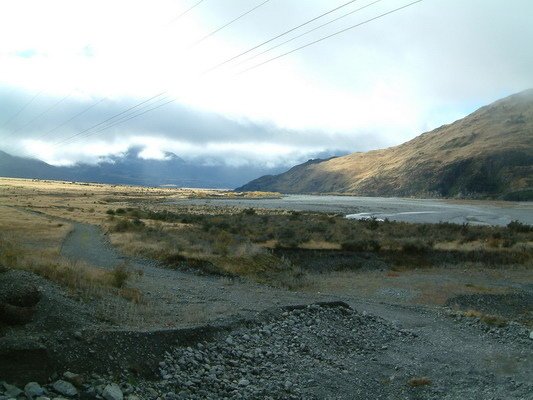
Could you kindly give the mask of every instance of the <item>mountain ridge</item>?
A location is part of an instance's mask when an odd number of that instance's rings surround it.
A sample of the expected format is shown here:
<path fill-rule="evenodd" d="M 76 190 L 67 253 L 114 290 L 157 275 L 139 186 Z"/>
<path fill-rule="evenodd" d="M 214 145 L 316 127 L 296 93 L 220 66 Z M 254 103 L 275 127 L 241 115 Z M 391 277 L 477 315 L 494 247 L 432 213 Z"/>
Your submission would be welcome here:
<path fill-rule="evenodd" d="M 163 160 L 140 158 L 139 154 L 142 149 L 137 147 L 132 147 L 120 156 L 111 156 L 95 164 L 78 163 L 72 166 L 54 166 L 37 159 L 14 156 L 0 150 L 0 177 L 46 179 L 117 184 L 125 184 L 147 186 L 157 186 L 168 185 L 182 187 L 213 188 L 230 189 L 257 176 L 271 171 L 280 173 L 281 169 L 257 167 L 236 167 L 221 165 L 213 166 L 191 163 L 185 161 L 174 153 L 166 152 Z"/>
<path fill-rule="evenodd" d="M 402 144 L 390 148 L 355 153 L 310 164 L 300 164 L 281 174 L 261 177 L 235 190 L 255 190 L 276 191 L 284 193 L 333 193 L 370 196 L 443 197 L 469 197 L 502 198 L 512 200 L 524 200 L 533 197 L 533 89 L 528 89 L 482 107 L 465 117 L 454 122 L 424 133 Z"/>

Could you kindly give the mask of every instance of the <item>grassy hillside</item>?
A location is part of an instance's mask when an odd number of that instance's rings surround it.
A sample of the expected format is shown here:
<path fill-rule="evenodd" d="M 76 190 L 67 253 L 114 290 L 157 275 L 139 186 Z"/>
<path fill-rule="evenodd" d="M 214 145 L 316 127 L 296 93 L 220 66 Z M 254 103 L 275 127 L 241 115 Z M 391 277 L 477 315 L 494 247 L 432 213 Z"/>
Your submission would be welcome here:
<path fill-rule="evenodd" d="M 399 146 L 363 153 L 353 153 L 349 155 L 322 161 L 315 160 L 299 165 L 280 175 L 260 177 L 237 190 L 264 190 L 288 193 L 341 193 L 374 196 L 425 196 L 502 198 L 512 200 L 533 199 L 533 88 L 503 99 L 479 109 L 465 118 L 423 134 Z"/>

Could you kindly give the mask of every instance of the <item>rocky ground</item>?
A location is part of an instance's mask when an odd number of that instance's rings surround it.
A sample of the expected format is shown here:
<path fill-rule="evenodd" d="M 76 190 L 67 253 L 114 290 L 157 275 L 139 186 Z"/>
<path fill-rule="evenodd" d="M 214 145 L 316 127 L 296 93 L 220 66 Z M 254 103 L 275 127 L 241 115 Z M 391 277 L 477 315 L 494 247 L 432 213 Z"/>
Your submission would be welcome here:
<path fill-rule="evenodd" d="M 129 260 L 144 272 L 135 283 L 145 294 L 148 307 L 132 311 L 130 316 L 107 321 L 100 319 L 99 312 L 117 312 L 111 308 L 102 310 L 76 300 L 57 286 L 26 272 L 12 271 L 0 273 L 0 287 L 7 290 L 13 282 L 25 282 L 26 290 L 35 297 L 34 287 L 39 291 L 37 303 L 26 304 L 16 297 L 0 296 L 0 303 L 33 309 L 34 315 L 24 328 L 8 327 L 0 337 L 0 371 L 11 371 L 24 367 L 47 372 L 34 378 L 8 379 L 0 373 L 0 399 L 131 399 L 355 399 L 533 399 L 533 336 L 523 321 L 494 326 L 451 308 L 401 304 L 362 297 L 352 292 L 339 292 L 335 296 L 312 293 L 296 293 L 235 280 L 162 269 L 141 260 Z M 95 228 L 81 224 L 66 243 L 65 254 L 110 267 L 125 260 L 107 245 Z M 530 294 L 523 297 L 476 296 L 454 299 L 456 305 L 466 309 L 479 302 L 486 311 L 496 310 L 502 301 L 513 305 L 509 317 L 529 315 Z M 14 341 L 17 345 L 30 340 L 32 352 L 10 353 L 3 351 Z M 140 370 L 135 363 L 145 360 L 153 370 Z M 182 324 L 166 326 L 174 320 Z"/>
<path fill-rule="evenodd" d="M 170 346 L 159 363 L 159 378 L 149 380 L 133 376 L 129 370 L 115 375 L 75 374 L 69 372 L 56 376 L 45 386 L 30 382 L 20 389 L 5 383 L 0 384 L 0 399 L 55 399 L 71 398 L 115 400 L 120 399 L 278 399 L 530 399 L 533 389 L 531 365 L 533 340 L 522 325 L 514 323 L 502 328 L 490 327 L 474 319 L 466 318 L 454 313 L 439 315 L 428 312 L 427 317 L 434 321 L 432 326 L 413 328 L 411 324 L 401 325 L 365 312 L 360 312 L 341 302 L 272 310 L 241 326 L 190 346 Z M 443 333 L 444 324 L 451 323 L 455 328 Z"/>

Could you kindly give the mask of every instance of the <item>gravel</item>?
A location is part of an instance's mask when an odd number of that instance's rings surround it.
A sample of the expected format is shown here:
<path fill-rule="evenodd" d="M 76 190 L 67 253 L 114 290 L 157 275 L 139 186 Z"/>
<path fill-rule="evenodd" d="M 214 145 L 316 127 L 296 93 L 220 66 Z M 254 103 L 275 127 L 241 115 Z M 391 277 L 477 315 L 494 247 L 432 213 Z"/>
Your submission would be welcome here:
<path fill-rule="evenodd" d="M 385 351 L 391 343 L 412 340 L 413 334 L 396 328 L 378 317 L 361 314 L 346 306 L 330 307 L 311 305 L 305 308 L 282 312 L 282 316 L 274 316 L 259 326 L 245 327 L 215 341 L 199 343 L 193 347 L 177 347 L 166 353 L 166 357 L 160 364 L 160 381 L 140 388 L 141 398 L 151 398 L 155 391 L 166 399 L 216 399 L 220 398 L 235 399 L 300 399 L 325 398 L 319 393 L 323 390 L 315 385 L 316 371 L 345 378 L 358 371 L 354 359 L 358 357 L 376 356 Z"/>
<path fill-rule="evenodd" d="M 533 392 L 530 367 L 532 341 L 529 337 L 529 330 L 519 323 L 511 323 L 501 328 L 489 326 L 474 318 L 467 318 L 450 310 L 439 315 L 427 310 L 427 318 L 432 318 L 433 324 L 415 329 L 408 329 L 366 312 L 358 312 L 344 303 L 335 302 L 271 310 L 230 330 L 224 330 L 208 341 L 202 340 L 193 344 L 170 346 L 159 363 L 159 376 L 156 380 L 133 375 L 125 369 L 122 374 L 102 375 L 65 372 L 62 376 L 71 380 L 76 386 L 61 379 L 45 385 L 30 383 L 25 386 L 25 391 L 41 389 L 45 398 L 97 399 L 114 400 L 236 399 L 416 399 L 424 400 L 485 399 L 528 400 Z M 33 395 L 27 396 L 17 387 L 0 382 L 0 399 L 39 399 Z M 449 321 L 453 321 L 457 330 L 449 331 Z M 441 339 L 436 342 L 432 341 L 435 336 Z M 458 339 L 464 340 L 457 348 Z"/>

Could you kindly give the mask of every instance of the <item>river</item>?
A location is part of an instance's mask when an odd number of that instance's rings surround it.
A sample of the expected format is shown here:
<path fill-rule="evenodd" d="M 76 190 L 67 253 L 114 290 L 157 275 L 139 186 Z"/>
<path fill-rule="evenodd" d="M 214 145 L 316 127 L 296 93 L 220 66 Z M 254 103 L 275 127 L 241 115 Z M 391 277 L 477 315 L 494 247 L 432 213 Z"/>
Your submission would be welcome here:
<path fill-rule="evenodd" d="M 335 196 L 301 195 L 287 195 L 277 199 L 193 199 L 175 200 L 173 204 L 207 205 L 212 206 L 232 206 L 246 208 L 284 209 L 296 211 L 314 211 L 343 214 L 349 218 L 374 218 L 409 222 L 428 223 L 448 222 L 461 224 L 466 223 L 474 225 L 505 225 L 514 220 L 533 225 L 533 202 L 468 201 L 431 199 L 387 198 L 375 197 Z"/>

